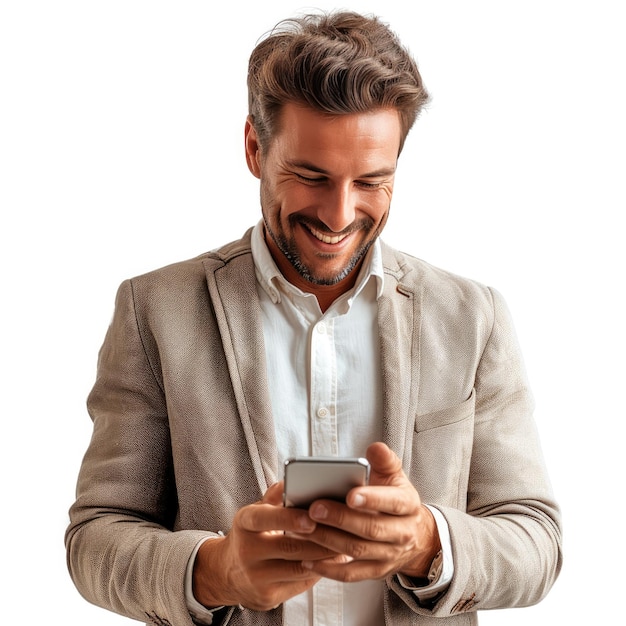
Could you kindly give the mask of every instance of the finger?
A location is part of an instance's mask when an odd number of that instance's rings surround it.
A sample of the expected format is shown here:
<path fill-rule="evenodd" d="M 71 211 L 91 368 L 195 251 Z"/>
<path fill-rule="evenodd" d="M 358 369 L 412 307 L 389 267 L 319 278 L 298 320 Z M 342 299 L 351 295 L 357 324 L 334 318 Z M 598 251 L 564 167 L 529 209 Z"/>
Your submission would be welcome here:
<path fill-rule="evenodd" d="M 346 531 L 347 523 L 340 528 L 320 524 L 314 533 L 306 537 L 310 540 L 334 552 L 345 555 L 358 560 L 375 560 L 402 559 L 404 554 L 415 546 L 415 527 L 405 519 L 390 516 L 378 515 L 365 515 L 355 532 Z"/>
<path fill-rule="evenodd" d="M 254 610 L 263 611 L 271 610 L 290 598 L 310 588 L 320 579 L 319 575 L 305 568 L 299 563 L 286 563 L 282 561 L 269 561 L 264 563 L 263 567 L 255 568 L 253 572 L 253 577 L 259 583 L 247 589 L 241 605 Z"/>
<path fill-rule="evenodd" d="M 405 490 L 396 488 L 388 488 L 374 487 L 365 492 L 365 488 L 359 488 L 362 498 L 358 498 L 358 494 L 349 496 L 349 502 L 358 499 L 359 509 L 329 500 L 319 500 L 313 503 L 309 509 L 309 515 L 311 519 L 321 525 L 333 527 L 364 538 L 376 541 L 394 541 L 394 537 L 405 527 L 413 528 L 420 511 L 421 502 L 417 493 L 413 488 Z"/>
<path fill-rule="evenodd" d="M 342 563 L 337 560 L 313 561 L 306 561 L 302 563 L 303 568 L 322 577 L 344 582 L 356 582 L 364 580 L 371 580 L 382 579 L 395 570 L 387 562 L 375 560 L 371 561 L 355 560 L 348 558 L 344 558 Z"/>
<path fill-rule="evenodd" d="M 377 513 L 384 513 L 389 515 L 398 516 L 412 515 L 416 513 L 421 505 L 421 500 L 418 493 L 407 480 L 396 486 L 379 486 L 355 488 L 347 494 L 346 503 L 351 509 L 364 512 Z"/>
<path fill-rule="evenodd" d="M 235 522 L 239 528 L 245 531 L 254 533 L 276 531 L 287 532 L 310 533 L 315 529 L 315 524 L 311 519 L 306 510 L 285 508 L 271 504 L 259 503 L 244 507 L 238 512 Z"/>
<path fill-rule="evenodd" d="M 303 566 L 303 562 L 310 563 L 314 563 L 323 559 L 288 560 L 278 559 L 273 560 L 267 560 L 260 563 L 254 568 L 254 576 L 256 580 L 261 581 L 263 585 L 268 586 L 279 584 L 288 584 L 297 581 L 305 581 L 320 577 L 320 575 L 310 569 Z"/>
<path fill-rule="evenodd" d="M 388 543 L 371 541 L 343 531 L 329 527 L 324 527 L 320 526 L 313 539 L 326 548 L 351 560 L 376 560 L 386 558 L 390 551 L 390 547 Z"/>
<path fill-rule="evenodd" d="M 245 563 L 247 567 L 253 568 L 262 567 L 269 562 L 299 563 L 303 560 L 320 560 L 336 556 L 336 552 L 320 543 L 308 541 L 304 539 L 279 533 L 257 533 L 247 541 L 239 543 L 236 554 L 238 561 Z"/>

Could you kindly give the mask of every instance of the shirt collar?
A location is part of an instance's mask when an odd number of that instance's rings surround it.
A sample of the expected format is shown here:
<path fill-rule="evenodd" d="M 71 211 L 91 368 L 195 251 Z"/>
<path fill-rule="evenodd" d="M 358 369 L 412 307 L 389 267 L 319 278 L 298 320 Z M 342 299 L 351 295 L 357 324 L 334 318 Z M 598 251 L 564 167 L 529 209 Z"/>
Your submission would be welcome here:
<path fill-rule="evenodd" d="M 262 219 L 253 229 L 251 241 L 251 247 L 257 281 L 261 286 L 275 305 L 281 301 L 281 292 L 289 292 L 295 295 L 302 296 L 306 294 L 286 280 L 278 268 L 268 248 L 264 238 L 264 227 Z M 378 237 L 367 253 L 359 273 L 355 286 L 345 295 L 347 308 L 371 279 L 376 279 L 376 299 L 380 297 L 383 291 L 384 275 L 381 246 Z"/>

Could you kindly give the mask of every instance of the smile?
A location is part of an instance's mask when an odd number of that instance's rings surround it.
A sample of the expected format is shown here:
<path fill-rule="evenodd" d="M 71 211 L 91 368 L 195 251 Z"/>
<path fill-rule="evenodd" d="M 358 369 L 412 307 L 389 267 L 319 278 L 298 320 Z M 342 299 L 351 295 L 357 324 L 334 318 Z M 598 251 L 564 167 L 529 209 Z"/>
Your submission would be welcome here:
<path fill-rule="evenodd" d="M 348 234 L 333 235 L 331 236 L 327 234 L 321 232 L 310 226 L 307 227 L 309 231 L 315 238 L 324 243 L 329 244 L 336 244 L 340 242 L 346 238 Z"/>

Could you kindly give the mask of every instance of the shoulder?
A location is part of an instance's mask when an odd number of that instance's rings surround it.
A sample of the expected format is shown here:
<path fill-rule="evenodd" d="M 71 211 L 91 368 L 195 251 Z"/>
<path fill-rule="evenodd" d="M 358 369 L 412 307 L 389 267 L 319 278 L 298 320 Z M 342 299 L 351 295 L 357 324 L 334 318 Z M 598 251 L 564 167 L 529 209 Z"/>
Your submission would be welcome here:
<path fill-rule="evenodd" d="M 129 282 L 138 289 L 152 289 L 167 290 L 204 285 L 208 273 L 212 273 L 230 264 L 239 262 L 245 265 L 248 264 L 252 272 L 253 270 L 250 239 L 251 228 L 242 238 L 185 260 L 180 261 L 170 264 L 131 278 Z"/>
<path fill-rule="evenodd" d="M 415 319 L 419 319 L 420 333 L 436 345 L 444 346 L 454 344 L 461 353 L 474 354 L 476 345 L 479 353 L 496 327 L 507 333 L 513 333 L 513 324 L 507 304 L 499 291 L 478 281 L 438 267 L 411 255 L 383 246 L 383 261 L 385 272 L 385 292 L 389 302 L 397 301 L 398 294 L 412 300 Z"/>
<path fill-rule="evenodd" d="M 437 301 L 454 307 L 463 302 L 466 306 L 493 309 L 494 289 L 478 281 L 435 266 L 421 259 L 383 244 L 383 262 L 386 279 L 391 280 L 394 285 L 394 289 L 407 292 L 415 295 L 426 301 Z"/>

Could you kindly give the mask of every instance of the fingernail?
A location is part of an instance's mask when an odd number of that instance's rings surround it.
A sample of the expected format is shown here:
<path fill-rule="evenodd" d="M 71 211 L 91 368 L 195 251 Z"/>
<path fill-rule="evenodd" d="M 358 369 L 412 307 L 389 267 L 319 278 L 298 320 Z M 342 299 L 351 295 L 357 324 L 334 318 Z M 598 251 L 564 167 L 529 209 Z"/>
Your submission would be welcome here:
<path fill-rule="evenodd" d="M 314 530 L 315 526 L 314 521 L 310 519 L 308 515 L 299 518 L 298 523 L 299 529 L 303 531 L 310 531 Z"/>
<path fill-rule="evenodd" d="M 327 518 L 328 514 L 327 508 L 321 504 L 317 503 L 312 506 L 310 510 L 310 514 L 314 519 L 318 519 L 322 520 Z"/>
<path fill-rule="evenodd" d="M 365 503 L 365 497 L 361 494 L 357 494 L 353 496 L 352 501 L 353 506 L 358 507 L 363 506 Z"/>

